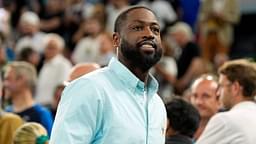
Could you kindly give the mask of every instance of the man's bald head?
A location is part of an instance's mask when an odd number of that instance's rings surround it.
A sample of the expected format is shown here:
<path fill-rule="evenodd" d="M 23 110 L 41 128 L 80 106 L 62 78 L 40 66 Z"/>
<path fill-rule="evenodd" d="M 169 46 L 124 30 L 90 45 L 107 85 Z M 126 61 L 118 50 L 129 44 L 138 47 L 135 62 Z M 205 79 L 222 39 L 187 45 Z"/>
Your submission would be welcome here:
<path fill-rule="evenodd" d="M 68 79 L 69 82 L 83 75 L 91 72 L 95 70 L 100 68 L 100 65 L 96 63 L 79 63 L 81 64 L 77 64 L 72 68 L 70 73 Z"/>

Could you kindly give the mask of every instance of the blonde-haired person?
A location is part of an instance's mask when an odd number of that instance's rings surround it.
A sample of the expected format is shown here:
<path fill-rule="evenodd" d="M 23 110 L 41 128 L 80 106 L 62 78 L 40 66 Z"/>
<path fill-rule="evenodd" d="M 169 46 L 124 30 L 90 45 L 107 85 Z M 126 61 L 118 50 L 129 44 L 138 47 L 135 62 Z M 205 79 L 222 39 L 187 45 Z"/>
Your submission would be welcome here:
<path fill-rule="evenodd" d="M 20 127 L 19 127 L 15 133 L 13 140 L 13 144 L 48 144 L 49 138 L 46 130 L 41 124 L 34 122 L 30 122 L 26 123 Z"/>
<path fill-rule="evenodd" d="M 5 112 L 0 105 L 0 143 L 1 144 L 12 144 L 12 139 L 15 132 L 17 128 L 21 126 L 23 124 L 23 120 L 18 115 L 11 113 Z M 2 80 L 0 76 L 0 104 L 1 106 L 2 98 Z M 1 72 L 0 74 L 1 76 Z"/>

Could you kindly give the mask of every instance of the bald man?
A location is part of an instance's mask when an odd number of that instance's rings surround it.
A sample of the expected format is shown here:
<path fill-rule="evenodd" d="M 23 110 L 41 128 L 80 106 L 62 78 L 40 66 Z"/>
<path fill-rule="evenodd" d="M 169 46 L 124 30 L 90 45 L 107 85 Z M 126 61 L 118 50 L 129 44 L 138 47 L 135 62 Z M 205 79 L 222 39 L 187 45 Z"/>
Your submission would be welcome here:
<path fill-rule="evenodd" d="M 69 82 L 83 75 L 93 71 L 100 68 L 100 65 L 96 63 L 80 63 L 78 64 L 77 64 L 72 68 L 70 73 L 68 79 Z"/>

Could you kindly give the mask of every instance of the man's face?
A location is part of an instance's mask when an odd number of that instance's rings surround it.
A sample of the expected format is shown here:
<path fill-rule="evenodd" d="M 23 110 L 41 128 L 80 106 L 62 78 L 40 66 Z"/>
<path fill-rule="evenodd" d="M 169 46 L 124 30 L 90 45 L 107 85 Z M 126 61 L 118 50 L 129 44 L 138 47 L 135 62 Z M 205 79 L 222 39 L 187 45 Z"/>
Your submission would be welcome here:
<path fill-rule="evenodd" d="M 214 115 L 218 111 L 220 106 L 216 92 L 217 91 L 218 83 L 212 80 L 201 80 L 192 87 L 192 91 L 191 102 L 197 109 L 199 112 L 202 119 L 208 119 Z"/>
<path fill-rule="evenodd" d="M 6 71 L 4 75 L 4 78 L 3 83 L 4 89 L 6 93 L 6 96 L 9 97 L 13 95 L 14 94 L 19 93 L 19 86 L 18 77 L 16 75 L 15 71 L 11 68 L 9 67 Z"/>
<path fill-rule="evenodd" d="M 233 96 L 232 87 L 232 82 L 229 81 L 225 75 L 221 74 L 219 78 L 219 82 L 218 93 L 220 96 L 220 101 L 225 108 L 230 109 L 232 106 L 233 97 L 232 94 Z"/>
<path fill-rule="evenodd" d="M 59 49 L 57 43 L 55 40 L 50 40 L 46 46 L 45 51 L 45 58 L 49 60 L 50 59 L 54 58 L 59 52 L 60 47 Z"/>
<path fill-rule="evenodd" d="M 162 48 L 160 34 L 160 28 L 158 23 L 153 13 L 148 10 L 144 9 L 140 8 L 142 9 L 137 9 L 133 10 L 129 13 L 125 22 L 123 22 L 123 28 L 121 28 L 120 37 L 119 36 L 120 41 L 119 45 L 120 49 L 119 55 L 121 55 L 120 58 L 128 62 L 132 67 L 136 67 L 142 69 L 140 70 L 146 71 L 148 70 L 155 64 L 159 61 L 162 55 Z"/>

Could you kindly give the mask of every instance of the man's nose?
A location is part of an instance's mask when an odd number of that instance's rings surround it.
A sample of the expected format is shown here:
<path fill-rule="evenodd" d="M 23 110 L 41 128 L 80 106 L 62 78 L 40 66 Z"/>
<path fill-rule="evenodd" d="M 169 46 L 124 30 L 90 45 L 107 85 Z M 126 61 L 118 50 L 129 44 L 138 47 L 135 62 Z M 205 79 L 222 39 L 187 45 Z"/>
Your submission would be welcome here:
<path fill-rule="evenodd" d="M 197 105 L 201 105 L 203 102 L 203 100 L 201 98 L 197 98 L 196 100 L 195 98 L 195 102 Z"/>
<path fill-rule="evenodd" d="M 143 32 L 143 37 L 145 37 L 153 39 L 155 35 L 154 34 L 150 27 L 146 27 Z"/>

